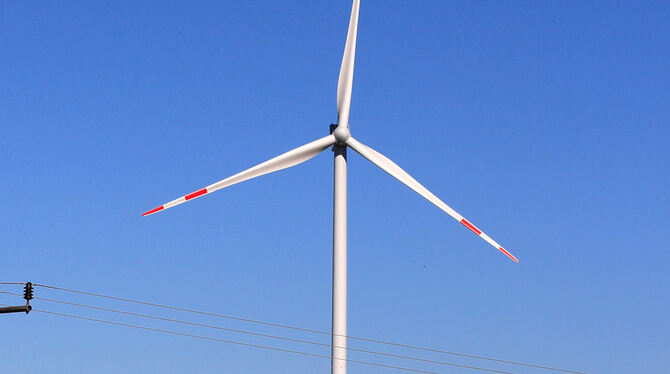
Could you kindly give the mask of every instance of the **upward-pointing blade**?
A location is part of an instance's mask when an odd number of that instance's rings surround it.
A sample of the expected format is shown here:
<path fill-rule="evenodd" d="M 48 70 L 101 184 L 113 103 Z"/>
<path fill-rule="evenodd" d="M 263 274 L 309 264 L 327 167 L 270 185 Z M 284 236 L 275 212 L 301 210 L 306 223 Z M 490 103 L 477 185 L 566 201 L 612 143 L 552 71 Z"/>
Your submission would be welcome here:
<path fill-rule="evenodd" d="M 354 0 L 352 8 L 347 38 L 343 57 L 338 82 L 337 98 L 338 120 L 338 124 L 348 127 L 349 114 L 353 79 L 355 53 L 356 47 L 357 29 L 360 0 Z"/>
<path fill-rule="evenodd" d="M 396 164 L 385 156 L 350 137 L 346 142 L 346 144 L 374 164 L 419 194 L 445 212 L 458 221 L 470 230 L 516 262 L 519 262 L 514 256 L 483 232 L 446 204 L 432 193 Z"/>
<path fill-rule="evenodd" d="M 223 188 L 269 173 L 284 169 L 304 162 L 312 158 L 335 143 L 335 138 L 332 134 L 287 152 L 253 167 L 194 192 L 176 199 L 142 214 L 144 216 L 175 206 L 190 200 Z"/>

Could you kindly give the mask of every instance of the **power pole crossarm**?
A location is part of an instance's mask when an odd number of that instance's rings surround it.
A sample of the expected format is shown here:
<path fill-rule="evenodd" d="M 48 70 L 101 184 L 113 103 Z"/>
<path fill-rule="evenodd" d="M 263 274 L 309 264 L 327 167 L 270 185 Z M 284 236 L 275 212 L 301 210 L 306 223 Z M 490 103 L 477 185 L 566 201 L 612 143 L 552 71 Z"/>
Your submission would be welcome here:
<path fill-rule="evenodd" d="M 29 305 L 25 305 L 23 306 L 18 306 L 0 307 L 0 314 L 8 313 L 12 313 L 25 312 L 27 315 L 32 309 L 33 308 Z"/>

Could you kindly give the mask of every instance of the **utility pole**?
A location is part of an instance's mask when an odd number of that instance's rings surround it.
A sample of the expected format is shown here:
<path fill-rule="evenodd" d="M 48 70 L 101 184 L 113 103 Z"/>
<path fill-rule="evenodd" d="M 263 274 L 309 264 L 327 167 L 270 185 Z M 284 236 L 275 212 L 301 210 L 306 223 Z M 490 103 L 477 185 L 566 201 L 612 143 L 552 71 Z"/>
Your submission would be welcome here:
<path fill-rule="evenodd" d="M 21 306 L 16 306 L 0 307 L 0 314 L 9 313 L 25 312 L 27 315 L 32 309 L 29 303 L 32 298 L 33 300 L 33 288 L 31 282 L 27 282 L 24 287 L 24 299 L 26 300 L 26 304 Z"/>

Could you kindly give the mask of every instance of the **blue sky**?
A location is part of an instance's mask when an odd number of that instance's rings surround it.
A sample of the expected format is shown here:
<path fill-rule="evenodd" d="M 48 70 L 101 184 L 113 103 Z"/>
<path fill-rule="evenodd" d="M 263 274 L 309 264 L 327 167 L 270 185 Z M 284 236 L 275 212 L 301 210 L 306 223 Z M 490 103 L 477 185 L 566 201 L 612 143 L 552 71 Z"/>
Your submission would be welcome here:
<path fill-rule="evenodd" d="M 670 90 L 670 7 L 664 2 L 530 2 L 362 1 L 350 123 L 353 136 L 386 155 L 519 258 L 517 265 L 426 201 L 354 153 L 349 154 L 349 334 L 599 373 L 662 372 L 670 365 L 670 288 L 668 243 L 670 239 Z M 336 117 L 336 85 L 351 5 L 349 1 L 139 2 L 73 2 L 4 3 L 0 15 L 0 150 L 2 260 L 0 281 L 28 281 L 92 291 L 321 330 L 330 330 L 332 187 L 332 157 L 329 151 L 302 165 L 244 183 L 147 218 L 140 213 L 324 135 Z M 177 373 L 198 368 L 203 372 L 294 373 L 329 372 L 329 360 L 302 357 L 31 313 L 1 316 L 0 372 L 129 372 Z M 34 307 L 152 325 L 147 322 L 36 301 Z M 103 301 L 38 289 L 35 295 L 107 306 Z M 438 355 L 430 358 L 529 373 L 539 372 Z M 258 340 L 263 343 L 326 354 L 329 350 Z M 446 372 L 473 372 L 388 360 L 393 363 Z M 248 337 L 193 330 L 206 335 L 257 342 Z M 351 373 L 389 371 L 350 364 Z M 17 304 L 19 299 L 0 294 L 0 303 Z"/>

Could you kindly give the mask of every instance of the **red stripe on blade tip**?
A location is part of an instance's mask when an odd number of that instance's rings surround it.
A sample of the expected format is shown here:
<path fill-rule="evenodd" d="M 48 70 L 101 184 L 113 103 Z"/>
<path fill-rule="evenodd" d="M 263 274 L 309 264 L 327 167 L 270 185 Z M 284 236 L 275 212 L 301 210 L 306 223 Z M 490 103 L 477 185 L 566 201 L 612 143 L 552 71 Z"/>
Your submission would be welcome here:
<path fill-rule="evenodd" d="M 185 196 L 185 200 L 189 200 L 198 197 L 207 193 L 207 189 L 206 188 L 202 188 L 204 189 L 199 190 Z"/>
<path fill-rule="evenodd" d="M 502 247 L 498 247 L 500 248 L 498 249 L 514 261 L 518 263 L 519 261 L 510 253 Z"/>
<path fill-rule="evenodd" d="M 464 218 L 460 221 L 460 222 L 469 229 L 478 235 L 480 235 L 482 232 L 469 222 Z"/>
<path fill-rule="evenodd" d="M 164 206 L 160 206 L 158 207 L 153 209 L 142 214 L 142 216 L 144 216 L 149 215 L 164 209 Z"/>

